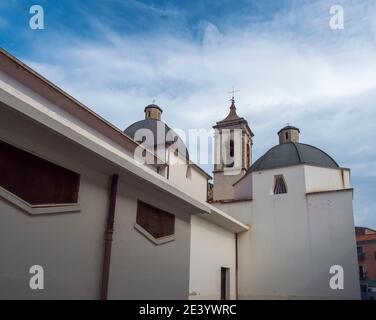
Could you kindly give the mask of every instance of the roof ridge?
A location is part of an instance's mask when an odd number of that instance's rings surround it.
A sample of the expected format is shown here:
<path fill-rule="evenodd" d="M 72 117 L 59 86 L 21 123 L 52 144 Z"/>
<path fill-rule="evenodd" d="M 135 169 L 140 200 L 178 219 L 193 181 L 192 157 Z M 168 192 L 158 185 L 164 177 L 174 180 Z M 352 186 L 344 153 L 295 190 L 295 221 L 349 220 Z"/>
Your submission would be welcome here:
<path fill-rule="evenodd" d="M 297 146 L 297 143 L 296 142 L 292 142 L 292 141 L 288 143 L 292 143 L 294 146 L 296 150 L 298 156 L 299 162 L 299 163 L 303 163 L 301 157 L 300 152 Z"/>

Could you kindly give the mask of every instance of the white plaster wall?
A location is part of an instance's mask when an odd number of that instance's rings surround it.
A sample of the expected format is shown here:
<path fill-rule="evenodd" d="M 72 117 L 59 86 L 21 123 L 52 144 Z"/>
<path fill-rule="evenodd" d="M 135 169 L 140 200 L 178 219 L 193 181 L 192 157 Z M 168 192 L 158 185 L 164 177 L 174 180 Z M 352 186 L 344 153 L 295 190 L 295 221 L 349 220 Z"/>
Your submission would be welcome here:
<path fill-rule="evenodd" d="M 92 158 L 64 140 L 59 136 L 48 134 L 41 128 L 12 114 L 6 112 L 2 106 L 0 112 L 0 139 L 31 151 L 69 169 L 81 173 L 79 200 L 81 211 L 76 213 L 69 213 L 34 216 L 30 216 L 0 198 L 0 251 L 1 255 L 0 272 L 0 299 L 98 299 L 100 295 L 100 287 L 103 252 L 103 241 L 104 227 L 108 203 L 108 177 L 82 164 L 93 162 Z M 44 268 L 45 276 L 45 289 L 33 291 L 28 287 L 30 278 L 29 269 L 32 265 L 40 265 Z"/>
<path fill-rule="evenodd" d="M 305 174 L 306 188 L 306 192 L 311 192 L 332 190 L 336 190 L 350 188 L 350 171 L 346 169 L 335 169 L 319 167 L 305 165 L 304 168 Z"/>
<path fill-rule="evenodd" d="M 207 201 L 207 178 L 202 174 L 193 166 L 191 166 L 191 178 L 186 178 L 187 168 L 187 164 L 181 161 L 186 161 L 175 155 L 173 151 L 167 150 L 169 154 L 167 158 L 169 159 L 169 163 L 173 163 L 169 167 L 169 181 L 170 181 L 177 186 L 182 190 L 198 200 L 205 202 Z"/>
<path fill-rule="evenodd" d="M 352 191 L 345 191 L 326 194 L 316 194 L 307 196 L 307 203 L 310 222 L 310 243 L 312 250 L 312 279 L 320 282 L 321 274 L 325 274 L 329 265 L 341 265 L 344 270 L 344 290 L 338 291 L 329 290 L 329 287 L 320 287 L 321 293 L 324 296 L 359 299 L 360 298 L 358 264 L 356 249 L 356 244 L 352 203 Z"/>
<path fill-rule="evenodd" d="M 121 183 L 119 187 L 115 220 L 115 230 L 112 251 L 109 298 L 114 299 L 187 299 L 189 294 L 190 231 L 190 216 L 180 209 L 172 205 L 168 198 L 156 194 L 144 184 L 128 184 Z M 161 245 L 156 245 L 134 228 L 136 222 L 137 206 L 137 198 L 175 215 L 175 240 Z"/>
<path fill-rule="evenodd" d="M 81 174 L 79 199 L 81 212 L 48 215 L 30 216 L 0 199 L 0 299 L 98 299 L 100 294 L 104 244 L 104 234 L 108 208 L 109 177 L 120 169 L 91 152 L 35 123 L 0 105 L 0 139 L 32 152 L 48 160 Z M 151 184 L 138 182 L 130 175 L 120 175 L 121 182 L 117 202 L 115 227 L 109 293 L 109 298 L 170 299 L 187 299 L 189 292 L 190 222 L 190 217 L 179 204 L 178 200 L 169 198 L 152 188 Z M 136 201 L 139 198 L 151 204 L 156 205 L 176 215 L 176 240 L 157 248 L 133 228 L 136 214 Z M 45 273 L 45 289 L 40 291 L 31 291 L 28 286 L 30 278 L 29 267 L 36 264 L 43 265 Z"/>
<path fill-rule="evenodd" d="M 305 171 L 304 166 L 296 166 L 253 173 L 253 200 L 249 201 L 226 204 L 217 204 L 218 207 L 243 222 L 251 225 L 250 231 L 239 235 L 239 297 L 245 299 L 272 299 L 359 298 L 359 287 L 356 286 L 357 276 L 353 271 L 357 264 L 354 260 L 355 249 L 353 216 L 351 202 L 351 192 L 345 192 L 341 197 L 334 193 L 327 193 L 320 195 L 321 199 L 329 203 L 328 208 L 324 210 L 309 208 L 310 204 L 305 193 Z M 345 266 L 345 280 L 348 284 L 343 291 L 332 291 L 329 287 L 329 269 L 334 263 Z M 288 194 L 274 195 L 272 191 L 275 175 L 284 175 L 288 190 Z M 334 216 L 341 221 L 336 225 L 332 220 Z M 327 247 L 331 248 L 329 256 Z M 323 239 L 321 243 L 317 241 Z"/>
<path fill-rule="evenodd" d="M 197 216 L 192 216 L 191 235 L 191 251 L 190 290 L 190 299 L 220 299 L 221 295 L 221 267 L 230 268 L 230 299 L 236 299 L 235 260 L 235 234 L 211 223 Z"/>

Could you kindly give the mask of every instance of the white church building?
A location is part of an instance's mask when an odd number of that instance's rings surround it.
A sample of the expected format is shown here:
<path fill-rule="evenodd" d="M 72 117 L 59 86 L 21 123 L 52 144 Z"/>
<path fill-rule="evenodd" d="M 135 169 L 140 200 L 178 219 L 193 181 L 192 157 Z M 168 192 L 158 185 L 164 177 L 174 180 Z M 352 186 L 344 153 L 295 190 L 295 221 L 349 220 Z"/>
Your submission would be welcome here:
<path fill-rule="evenodd" d="M 228 116 L 214 125 L 215 162 L 211 189 L 212 177 L 191 160 L 184 142 L 162 121 L 162 110 L 156 103 L 145 107 L 143 119 L 120 130 L 1 48 L 0 58 L 0 299 L 360 299 L 360 293 L 352 203 L 353 195 L 349 169 L 343 168 L 324 151 L 299 141 L 299 128 L 286 126 L 278 132 L 279 143 L 254 162 L 252 158 L 253 133 L 246 119 L 238 117 L 233 98 Z M 153 160 L 152 164 L 143 164 L 133 155 L 140 150 L 143 156 Z M 151 143 L 145 143 L 148 133 L 153 133 Z"/>

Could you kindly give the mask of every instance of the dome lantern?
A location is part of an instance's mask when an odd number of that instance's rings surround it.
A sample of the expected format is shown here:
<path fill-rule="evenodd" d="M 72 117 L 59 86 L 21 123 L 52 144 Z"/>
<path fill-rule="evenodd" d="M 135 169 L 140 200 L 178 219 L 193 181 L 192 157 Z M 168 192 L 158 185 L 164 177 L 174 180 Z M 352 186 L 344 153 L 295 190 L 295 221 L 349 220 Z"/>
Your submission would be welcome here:
<path fill-rule="evenodd" d="M 300 132 L 299 128 L 293 126 L 287 125 L 287 126 L 278 131 L 279 138 L 279 142 L 280 144 L 292 142 L 299 143 L 299 136 Z"/>
<path fill-rule="evenodd" d="M 149 104 L 151 105 L 146 106 L 144 110 L 145 114 L 145 119 L 148 119 L 161 120 L 161 115 L 163 111 L 158 105 L 154 104 Z"/>

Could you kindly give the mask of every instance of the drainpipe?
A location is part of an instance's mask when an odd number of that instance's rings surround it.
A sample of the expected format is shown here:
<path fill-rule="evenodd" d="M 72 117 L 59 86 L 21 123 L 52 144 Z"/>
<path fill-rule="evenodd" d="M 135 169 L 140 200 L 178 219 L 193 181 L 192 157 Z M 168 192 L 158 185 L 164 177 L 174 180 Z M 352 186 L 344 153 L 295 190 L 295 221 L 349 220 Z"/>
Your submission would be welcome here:
<path fill-rule="evenodd" d="M 109 196 L 109 208 L 108 212 L 106 228 L 105 233 L 105 241 L 104 254 L 102 275 L 101 298 L 101 300 L 107 300 L 108 290 L 108 286 L 110 270 L 110 265 L 112 244 L 113 238 L 114 226 L 114 222 L 116 203 L 116 199 L 118 184 L 118 175 L 113 175 L 111 178 L 111 186 Z"/>
<path fill-rule="evenodd" d="M 235 282 L 236 288 L 235 286 L 236 294 L 236 300 L 238 300 L 238 267 L 238 233 L 236 233 L 235 236 L 235 269 Z"/>

